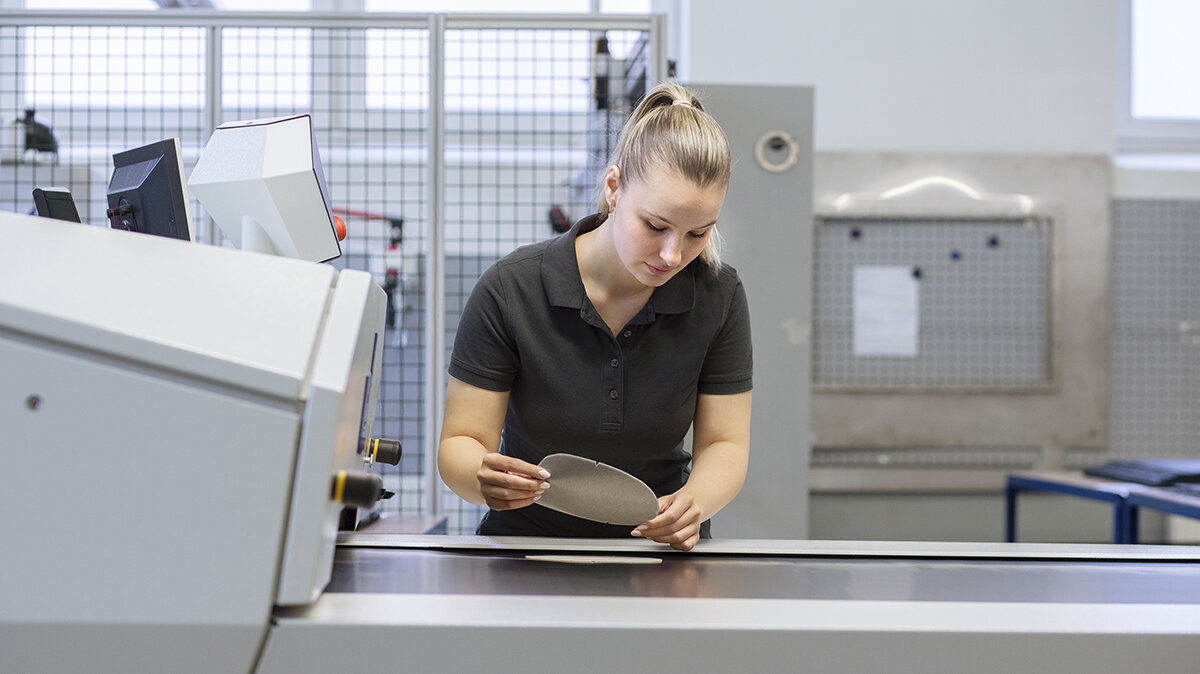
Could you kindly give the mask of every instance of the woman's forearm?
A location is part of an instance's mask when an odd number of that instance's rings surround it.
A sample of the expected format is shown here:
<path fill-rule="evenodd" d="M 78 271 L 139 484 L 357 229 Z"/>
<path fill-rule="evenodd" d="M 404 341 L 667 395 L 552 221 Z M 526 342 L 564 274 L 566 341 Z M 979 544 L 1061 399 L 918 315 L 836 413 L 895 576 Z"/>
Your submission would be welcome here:
<path fill-rule="evenodd" d="M 498 451 L 502 426 L 508 399 L 508 393 L 485 390 L 450 377 L 447 387 L 446 404 L 437 458 L 439 473 L 449 488 L 463 499 L 475 504 L 485 504 L 478 477 L 485 454 Z"/>
<path fill-rule="evenodd" d="M 700 507 L 706 519 L 710 518 L 734 499 L 744 484 L 748 466 L 748 447 L 731 442 L 718 442 L 694 450 L 692 471 L 687 482 L 681 490 L 690 494 Z"/>
<path fill-rule="evenodd" d="M 452 436 L 441 439 L 438 451 L 438 467 L 441 478 L 454 493 L 470 503 L 481 505 L 485 502 L 476 476 L 483 460 L 483 455 L 488 451 L 476 440 L 468 436 Z"/>
<path fill-rule="evenodd" d="M 745 481 L 748 466 L 752 393 L 748 392 L 725 395 L 699 395 L 694 422 L 694 444 L 691 475 L 682 490 L 691 495 L 701 509 L 705 519 L 710 518 L 729 503 L 740 491 Z"/>

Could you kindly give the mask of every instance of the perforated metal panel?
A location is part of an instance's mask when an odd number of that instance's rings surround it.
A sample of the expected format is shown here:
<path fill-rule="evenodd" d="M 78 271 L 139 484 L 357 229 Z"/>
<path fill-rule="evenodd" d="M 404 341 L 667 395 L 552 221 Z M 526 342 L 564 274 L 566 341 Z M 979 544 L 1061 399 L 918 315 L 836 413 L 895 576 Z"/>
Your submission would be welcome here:
<path fill-rule="evenodd" d="M 932 220 L 906 219 L 820 218 L 815 235 L 814 382 L 821 386 L 856 388 L 1016 388 L 1044 387 L 1053 380 L 1050 359 L 1049 261 L 1050 221 L 1042 219 Z M 855 355 L 853 348 L 854 270 L 862 266 L 893 266 L 906 268 L 919 281 L 918 352 L 914 357 Z"/>
<path fill-rule="evenodd" d="M 1033 468 L 1041 451 L 1036 448 L 1002 447 L 946 448 L 858 448 L 814 449 L 810 464 L 815 467 L 858 468 L 918 468 L 1025 469 Z"/>
<path fill-rule="evenodd" d="M 1110 424 L 1110 455 L 1117 457 L 1200 456 L 1200 291 L 1200 202 L 1179 201 L 1117 200 L 1113 206 L 1113 258 Z"/>

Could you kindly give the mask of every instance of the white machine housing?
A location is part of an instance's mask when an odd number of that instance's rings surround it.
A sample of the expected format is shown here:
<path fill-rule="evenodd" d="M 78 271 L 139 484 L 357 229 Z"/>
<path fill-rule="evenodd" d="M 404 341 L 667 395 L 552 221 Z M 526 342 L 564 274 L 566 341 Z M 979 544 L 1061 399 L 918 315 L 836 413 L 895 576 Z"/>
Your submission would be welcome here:
<path fill-rule="evenodd" d="M 305 114 L 287 117 L 230 122 L 221 125 L 214 131 L 188 180 L 188 186 L 227 237 L 240 249 L 322 262 L 337 258 L 341 252 L 310 116 Z"/>
<path fill-rule="evenodd" d="M 308 604 L 328 585 L 341 505 L 330 500 L 331 477 L 337 470 L 364 471 L 359 437 L 370 437 L 378 396 L 386 296 L 368 274 L 297 260 L 0 212 L 0 249 L 9 253 L 0 271 L 0 472 L 7 480 L 0 492 L 0 648 L 10 665 L 40 632 L 71 643 L 74 660 L 58 662 L 56 653 L 36 653 L 40 671 L 87 671 L 87 653 L 102 653 L 111 671 L 158 671 L 168 661 L 173 671 L 243 671 L 262 647 L 274 605 Z"/>

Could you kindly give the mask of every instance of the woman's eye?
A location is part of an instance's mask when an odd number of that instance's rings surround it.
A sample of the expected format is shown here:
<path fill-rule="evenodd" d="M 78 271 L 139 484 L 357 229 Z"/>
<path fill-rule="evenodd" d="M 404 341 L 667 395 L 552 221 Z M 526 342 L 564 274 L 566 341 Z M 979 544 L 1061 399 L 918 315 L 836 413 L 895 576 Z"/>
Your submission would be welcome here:
<path fill-rule="evenodd" d="M 656 226 L 649 222 L 646 222 L 646 226 L 651 230 L 655 232 L 660 232 L 664 231 L 665 228 L 656 227 Z"/>
<path fill-rule="evenodd" d="M 696 239 L 703 239 L 707 232 L 707 230 L 703 232 L 689 232 L 689 237 Z"/>

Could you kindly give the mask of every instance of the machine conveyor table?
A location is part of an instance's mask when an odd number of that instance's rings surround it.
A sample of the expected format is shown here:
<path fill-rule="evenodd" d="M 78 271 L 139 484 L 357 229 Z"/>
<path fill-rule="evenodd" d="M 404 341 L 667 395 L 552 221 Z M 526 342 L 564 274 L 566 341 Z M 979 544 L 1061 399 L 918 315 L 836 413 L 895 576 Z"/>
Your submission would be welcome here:
<path fill-rule="evenodd" d="M 333 579 L 327 593 L 470 595 L 511 595 L 553 597 L 666 597 L 670 598 L 810 600 L 1037 602 L 1123 604 L 1200 604 L 1200 566 L 1195 562 L 1117 562 L 1104 560 L 1004 559 L 905 558 L 901 557 L 721 554 L 621 553 L 617 563 L 600 563 L 605 554 L 580 556 L 583 563 L 546 562 L 526 552 L 406 550 L 343 547 L 336 553 Z M 658 564 L 632 563 L 637 559 L 660 560 Z M 1183 577 L 1197 582 L 1180 583 Z"/>
<path fill-rule="evenodd" d="M 344 671 L 951 671 L 994 672 L 1029 671 L 1193 671 L 1200 653 L 1200 555 L 1198 548 L 1155 546 L 712 540 L 685 554 L 650 542 L 462 537 L 397 537 L 352 535 L 341 539 L 331 584 L 312 606 L 277 609 L 258 671 L 266 673 L 339 668 Z M 569 563 L 528 559 L 531 554 L 594 562 L 610 556 L 625 563 Z"/>

